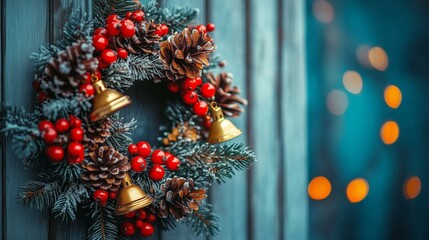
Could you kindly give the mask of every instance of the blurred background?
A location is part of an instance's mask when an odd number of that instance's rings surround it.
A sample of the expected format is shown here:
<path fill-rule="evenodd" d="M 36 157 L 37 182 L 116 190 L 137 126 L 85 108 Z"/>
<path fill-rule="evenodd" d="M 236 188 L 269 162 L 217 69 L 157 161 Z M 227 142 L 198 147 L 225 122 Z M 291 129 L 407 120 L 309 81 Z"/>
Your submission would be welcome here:
<path fill-rule="evenodd" d="M 351 0 L 309 0 L 306 5 L 307 32 L 308 129 L 309 203 L 309 239 L 429 239 L 429 223 L 428 153 L 428 122 L 429 110 L 427 103 L 429 84 L 429 2 L 423 0 L 393 1 Z"/>

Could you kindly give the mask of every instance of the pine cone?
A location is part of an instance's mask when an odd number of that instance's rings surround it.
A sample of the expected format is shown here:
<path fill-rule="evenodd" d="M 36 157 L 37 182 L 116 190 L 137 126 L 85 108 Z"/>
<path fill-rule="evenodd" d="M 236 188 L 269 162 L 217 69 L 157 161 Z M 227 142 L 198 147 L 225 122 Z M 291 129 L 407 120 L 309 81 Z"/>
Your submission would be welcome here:
<path fill-rule="evenodd" d="M 189 123 L 190 122 L 184 122 L 186 123 L 181 123 L 177 124 L 177 126 L 172 129 L 171 133 L 166 132 L 164 133 L 165 137 L 161 139 L 164 145 L 169 145 L 175 142 L 179 139 L 182 139 L 186 141 L 195 142 L 201 139 L 201 135 L 202 135 L 200 127 L 194 125 Z"/>
<path fill-rule="evenodd" d="M 241 105 L 247 106 L 247 100 L 239 96 L 241 90 L 236 86 L 232 87 L 233 78 L 232 74 L 224 72 L 221 73 L 216 76 L 210 71 L 206 76 L 210 83 L 214 85 L 216 89 L 215 100 L 222 109 L 225 116 L 234 117 L 238 117 L 244 110 Z"/>
<path fill-rule="evenodd" d="M 194 183 L 192 179 L 187 180 L 183 178 L 175 177 L 171 179 L 168 179 L 162 187 L 162 191 L 164 192 L 164 196 L 160 202 L 158 215 L 162 218 L 166 218 L 170 214 L 176 219 L 178 220 L 189 215 L 194 211 L 198 210 L 200 204 L 203 199 L 207 197 L 205 189 L 195 189 Z"/>
<path fill-rule="evenodd" d="M 87 171 L 81 174 L 81 178 L 93 187 L 102 189 L 107 190 L 115 191 L 119 188 L 121 183 L 127 172 L 131 167 L 127 157 L 123 155 L 117 151 L 112 147 L 108 146 L 102 146 L 89 153 L 91 161 L 87 161 L 81 164 L 81 167 Z"/>
<path fill-rule="evenodd" d="M 164 67 L 166 71 L 166 75 L 168 79 L 173 80 L 180 79 L 186 77 L 193 78 L 200 75 L 204 66 L 209 66 L 209 57 L 210 53 L 214 52 L 216 48 L 212 43 L 212 39 L 208 34 L 200 32 L 195 29 L 191 31 L 186 28 L 180 33 L 176 33 L 168 38 L 167 40 L 160 43 L 160 58 L 164 63 Z"/>
<path fill-rule="evenodd" d="M 135 54 L 139 52 L 150 54 L 155 54 L 158 52 L 156 48 L 160 41 L 161 41 L 162 37 L 155 34 L 156 30 L 160 27 L 161 24 L 158 24 L 153 21 L 144 21 L 136 25 L 136 31 L 134 36 L 130 38 L 124 38 L 120 36 L 114 37 L 113 42 L 114 46 L 126 49 L 129 52 Z"/>
<path fill-rule="evenodd" d="M 59 96 L 66 97 L 74 95 L 78 90 L 80 84 L 85 83 L 84 76 L 85 72 L 92 72 L 96 70 L 98 66 L 98 60 L 93 55 L 94 48 L 91 41 L 80 40 L 68 46 L 66 50 L 58 52 L 56 56 L 53 57 L 45 67 L 45 75 L 37 77 L 41 80 L 41 86 L 43 89 L 47 89 Z"/>
<path fill-rule="evenodd" d="M 113 125 L 111 118 L 105 118 L 98 121 L 89 123 L 84 136 L 85 147 L 91 150 L 93 150 L 99 146 L 100 144 L 104 144 L 107 138 L 111 136 L 110 128 L 111 129 Z"/>

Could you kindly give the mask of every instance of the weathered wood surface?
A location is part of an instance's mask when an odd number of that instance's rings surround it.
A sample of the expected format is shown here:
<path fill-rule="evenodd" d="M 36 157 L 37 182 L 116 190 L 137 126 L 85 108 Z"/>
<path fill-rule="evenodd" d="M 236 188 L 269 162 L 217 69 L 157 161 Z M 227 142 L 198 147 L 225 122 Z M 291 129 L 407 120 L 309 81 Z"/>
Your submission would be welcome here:
<path fill-rule="evenodd" d="M 304 62 L 304 16 L 303 1 L 287 0 L 271 0 L 263 1 L 249 0 L 241 1 L 219 0 L 160 0 L 161 6 L 187 6 L 200 8 L 199 23 L 215 22 L 217 28 L 213 34 L 218 48 L 217 53 L 228 62 L 225 70 L 234 74 L 234 81 L 242 90 L 243 95 L 248 97 L 249 105 L 245 114 L 232 121 L 245 133 L 235 142 L 245 142 L 254 148 L 259 160 L 250 171 L 240 173 L 223 185 L 214 184 L 209 199 L 220 216 L 221 232 L 215 239 L 306 239 L 307 233 L 306 172 L 306 134 Z M 33 108 L 35 97 L 31 88 L 33 69 L 28 57 L 31 52 L 37 50 L 40 45 L 49 43 L 61 37 L 61 28 L 72 9 L 78 8 L 89 12 L 90 0 L 4 0 L 2 4 L 1 19 L 2 32 L 1 45 L 1 99 L 9 104 L 22 106 L 29 111 Z M 87 222 L 71 223 L 57 223 L 49 219 L 49 214 L 22 207 L 16 200 L 19 187 L 23 182 L 36 177 L 37 170 L 23 170 L 21 162 L 13 155 L 8 145 L 2 142 L 2 229 L 3 239 L 84 239 Z M 123 111 L 123 116 L 128 119 L 135 118 L 139 120 L 139 129 L 133 134 L 133 139 L 146 139 L 154 143 L 159 134 L 157 127 L 166 121 L 163 110 L 166 103 L 157 91 L 149 91 L 149 83 L 139 83 L 127 92 L 135 103 Z M 180 223 L 176 230 L 160 234 L 150 239 L 204 239 L 195 237 Z"/>

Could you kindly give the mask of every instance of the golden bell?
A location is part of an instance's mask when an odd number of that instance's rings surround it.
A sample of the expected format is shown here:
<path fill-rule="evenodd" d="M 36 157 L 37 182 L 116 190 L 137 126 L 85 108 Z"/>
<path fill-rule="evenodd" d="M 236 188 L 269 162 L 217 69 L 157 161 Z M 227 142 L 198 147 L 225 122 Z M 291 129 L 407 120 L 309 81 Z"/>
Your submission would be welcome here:
<path fill-rule="evenodd" d="M 214 144 L 224 142 L 232 139 L 240 135 L 241 135 L 241 130 L 236 127 L 230 120 L 224 118 L 223 112 L 221 108 L 221 107 L 218 106 L 216 102 L 211 102 L 210 104 L 213 120 L 214 120 L 210 128 L 209 133 L 208 142 L 212 144 Z"/>
<path fill-rule="evenodd" d="M 132 180 L 128 173 L 122 181 L 122 188 L 119 190 L 116 201 L 117 201 L 117 207 L 116 205 L 115 215 L 122 215 L 151 205 L 153 201 L 151 197 L 144 192 L 141 188 L 136 185 L 132 183 Z"/>
<path fill-rule="evenodd" d="M 131 99 L 127 96 L 125 96 L 113 89 L 108 89 L 103 81 L 98 79 L 94 74 L 92 77 L 93 84 L 96 94 L 93 100 L 92 105 L 92 111 L 90 115 L 90 122 L 94 122 L 103 118 L 113 113 L 126 106 L 131 104 Z"/>

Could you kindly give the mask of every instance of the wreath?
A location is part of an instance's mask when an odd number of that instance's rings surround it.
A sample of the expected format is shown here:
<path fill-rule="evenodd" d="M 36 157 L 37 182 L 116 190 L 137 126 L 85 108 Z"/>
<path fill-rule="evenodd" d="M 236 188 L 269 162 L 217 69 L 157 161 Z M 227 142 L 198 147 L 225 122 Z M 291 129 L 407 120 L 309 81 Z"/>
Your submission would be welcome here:
<path fill-rule="evenodd" d="M 159 9 L 154 0 L 144 6 L 134 1 L 95 0 L 93 4 L 93 18 L 79 12 L 73 13 L 63 28 L 64 38 L 53 45 L 42 48 L 31 56 L 36 66 L 33 87 L 37 93 L 37 104 L 34 111 L 29 113 L 18 107 L 2 106 L 2 131 L 9 137 L 16 155 L 22 159 L 25 167 L 37 167 L 41 170 L 38 180 L 30 181 L 23 185 L 19 198 L 23 204 L 41 210 L 48 209 L 54 218 L 64 221 L 76 221 L 78 210 L 85 211 L 87 217 L 92 219 L 88 232 L 88 239 L 114 239 L 133 235 L 137 232 L 146 237 L 152 235 L 156 227 L 160 231 L 174 228 L 178 220 L 184 220 L 195 234 L 215 235 L 219 230 L 216 216 L 211 210 L 211 206 L 204 202 L 210 186 L 213 182 L 223 183 L 237 171 L 246 169 L 256 160 L 253 151 L 242 144 L 217 144 L 229 140 L 242 133 L 226 117 L 238 117 L 247 103 L 239 94 L 239 88 L 232 85 L 233 78 L 231 74 L 223 72 L 214 75 L 213 69 L 224 66 L 225 62 L 213 55 L 216 47 L 209 33 L 215 30 L 214 24 L 194 25 L 190 22 L 199 14 L 197 9 L 183 8 Z M 130 133 L 138 128 L 136 119 L 127 120 L 120 116 L 119 110 L 131 104 L 131 99 L 124 94 L 125 90 L 133 86 L 135 81 L 153 81 L 153 87 L 166 89 L 164 96 L 170 102 L 165 111 L 170 124 L 160 128 L 162 132 L 158 142 L 149 143 L 141 139 L 133 141 Z"/>

